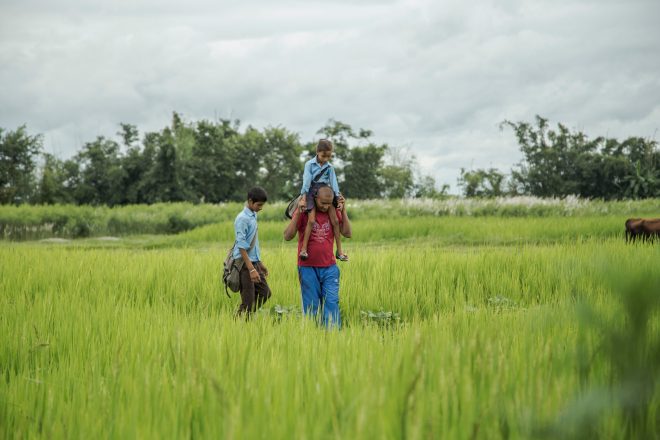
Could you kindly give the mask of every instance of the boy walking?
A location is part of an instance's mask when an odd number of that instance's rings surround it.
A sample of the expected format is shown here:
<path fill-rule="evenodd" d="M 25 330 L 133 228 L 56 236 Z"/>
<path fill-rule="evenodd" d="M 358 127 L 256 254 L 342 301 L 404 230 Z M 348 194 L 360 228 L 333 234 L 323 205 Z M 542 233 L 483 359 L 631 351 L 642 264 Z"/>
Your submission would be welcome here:
<path fill-rule="evenodd" d="M 233 253 L 233 259 L 242 259 L 242 265 L 240 271 L 240 293 L 242 301 L 237 312 L 238 316 L 244 314 L 248 317 L 272 296 L 270 289 L 266 281 L 268 270 L 261 260 L 258 236 L 257 214 L 263 207 L 267 200 L 267 195 L 264 189 L 259 187 L 254 187 L 248 191 L 246 207 L 237 215 L 234 223 L 235 237 L 236 242 Z"/>

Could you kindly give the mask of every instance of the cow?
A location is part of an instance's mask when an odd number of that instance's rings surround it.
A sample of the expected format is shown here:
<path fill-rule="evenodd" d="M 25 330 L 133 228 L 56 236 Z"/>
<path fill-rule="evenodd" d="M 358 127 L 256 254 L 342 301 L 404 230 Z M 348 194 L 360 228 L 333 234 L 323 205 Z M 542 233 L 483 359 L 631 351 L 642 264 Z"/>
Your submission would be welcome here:
<path fill-rule="evenodd" d="M 628 218 L 625 223 L 625 234 L 626 242 L 634 242 L 638 236 L 641 232 L 641 224 L 643 220 L 642 218 Z"/>
<path fill-rule="evenodd" d="M 660 218 L 653 219 L 635 218 L 626 219 L 625 226 L 626 242 L 634 242 L 639 238 L 645 241 L 654 241 L 656 238 L 660 240 Z"/>
<path fill-rule="evenodd" d="M 652 242 L 656 239 L 660 239 L 660 219 L 644 219 L 641 224 L 641 230 L 642 238 L 646 241 L 652 241 Z"/>

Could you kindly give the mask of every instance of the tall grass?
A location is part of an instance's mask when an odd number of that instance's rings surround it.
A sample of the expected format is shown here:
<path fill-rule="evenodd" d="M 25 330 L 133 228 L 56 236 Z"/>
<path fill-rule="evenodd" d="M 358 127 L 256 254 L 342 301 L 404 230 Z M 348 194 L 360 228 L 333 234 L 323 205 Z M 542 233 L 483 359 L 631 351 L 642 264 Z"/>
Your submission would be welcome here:
<path fill-rule="evenodd" d="M 0 206 L 0 238 L 15 240 L 37 239 L 48 237 L 64 237 L 75 238 L 106 235 L 149 234 L 165 234 L 178 233 L 201 225 L 233 219 L 243 204 L 235 203 L 216 205 L 194 205 L 186 203 L 169 204 L 137 205 L 111 208 L 103 206 L 96 207 L 88 206 L 57 205 L 49 206 Z"/>
<path fill-rule="evenodd" d="M 345 240 L 350 249 L 351 244 L 368 245 L 403 245 L 416 246 L 421 243 L 432 243 L 438 245 L 491 245 L 534 244 L 564 242 L 573 242 L 592 239 L 624 238 L 624 218 L 616 216 L 594 217 L 515 218 L 483 217 L 432 217 L 356 220 L 352 224 L 354 238 Z M 231 244 L 233 240 L 233 222 L 223 222 L 216 224 L 208 225 L 174 236 L 160 240 L 161 245 L 166 246 L 180 245 L 187 246 L 197 243 L 218 243 Z M 260 223 L 259 236 L 260 242 L 281 242 L 286 221 Z"/>
<path fill-rule="evenodd" d="M 398 241 L 387 245 L 390 235 L 381 235 L 387 223 L 355 222 L 356 238 L 349 244 L 352 262 L 341 266 L 341 304 L 345 325 L 341 332 L 325 331 L 293 314 L 277 320 L 262 312 L 248 323 L 232 319 L 239 298 L 226 299 L 218 280 L 222 249 L 213 240 L 212 226 L 172 238 L 157 249 L 122 248 L 114 249 L 7 243 L 0 246 L 0 431 L 4 437 L 96 437 L 359 438 L 529 438 L 538 426 L 553 423 L 570 402 L 593 385 L 608 383 L 611 368 L 606 358 L 594 357 L 585 376 L 574 357 L 581 338 L 574 305 L 582 302 L 610 315 L 617 310 L 606 276 L 648 275 L 656 272 L 660 248 L 647 245 L 626 246 L 620 238 L 609 236 L 609 224 L 585 217 L 584 224 L 567 219 L 514 219 L 528 241 L 519 243 L 513 235 L 496 238 L 508 230 L 495 219 L 471 219 L 463 233 L 464 243 L 428 240 L 432 230 L 459 227 L 461 219 L 420 219 L 409 219 Z M 299 304 L 294 243 L 277 242 L 283 224 L 276 223 L 264 232 L 263 260 L 269 267 L 273 297 L 269 304 Z M 607 417 L 595 421 L 594 432 L 603 439 L 625 436 L 624 417 L 612 410 Z M 360 310 L 396 310 L 402 317 L 400 325 L 385 328 L 362 321 Z M 656 391 L 647 406 L 649 432 L 657 432 L 654 420 L 660 401 Z M 574 226 L 601 232 L 586 240 L 570 230 Z M 544 230 L 551 241 L 536 243 L 532 237 Z M 187 235 L 193 248 L 178 240 Z M 658 331 L 657 314 L 651 326 Z"/>
<path fill-rule="evenodd" d="M 0 238 L 15 240 L 27 240 L 54 237 L 75 238 L 108 235 L 154 234 L 169 234 L 178 233 L 211 223 L 231 222 L 242 208 L 242 203 L 230 203 L 215 205 L 194 205 L 186 203 L 139 205 L 110 208 L 101 207 L 57 205 L 51 206 L 0 206 Z M 476 199 L 449 198 L 440 200 L 422 199 L 348 201 L 350 215 L 357 220 L 383 220 L 408 219 L 412 217 L 538 217 L 617 217 L 624 220 L 629 217 L 660 217 L 660 199 L 614 202 L 592 201 L 574 198 L 558 199 L 542 199 L 530 197 L 516 197 L 514 198 Z M 260 222 L 282 221 L 285 203 L 268 203 L 260 215 Z"/>

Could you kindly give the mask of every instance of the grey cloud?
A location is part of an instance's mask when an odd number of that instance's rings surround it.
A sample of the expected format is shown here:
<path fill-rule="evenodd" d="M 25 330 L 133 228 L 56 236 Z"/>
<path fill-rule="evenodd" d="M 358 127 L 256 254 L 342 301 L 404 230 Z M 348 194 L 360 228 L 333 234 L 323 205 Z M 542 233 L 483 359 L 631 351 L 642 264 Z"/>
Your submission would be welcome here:
<path fill-rule="evenodd" d="M 441 182 L 455 183 L 459 168 L 496 166 L 506 170 L 520 158 L 512 133 L 498 130 L 502 119 L 531 120 L 536 113 L 592 134 L 652 136 L 659 124 L 660 103 L 660 33 L 654 21 L 660 11 L 658 2 L 576 2 L 484 1 L 468 5 L 460 1 L 338 2 L 195 2 L 182 6 L 181 2 L 47 2 L 32 0 L 2 4 L 0 13 L 0 126 L 12 128 L 26 122 L 29 129 L 46 133 L 46 146 L 67 156 L 98 134 L 113 136 L 120 121 L 136 123 L 142 130 L 158 129 L 167 123 L 173 109 L 190 118 L 232 117 L 256 126 L 283 125 L 309 139 L 331 117 L 375 131 L 377 141 L 408 147 L 419 159 L 422 170 L 433 174 Z"/>

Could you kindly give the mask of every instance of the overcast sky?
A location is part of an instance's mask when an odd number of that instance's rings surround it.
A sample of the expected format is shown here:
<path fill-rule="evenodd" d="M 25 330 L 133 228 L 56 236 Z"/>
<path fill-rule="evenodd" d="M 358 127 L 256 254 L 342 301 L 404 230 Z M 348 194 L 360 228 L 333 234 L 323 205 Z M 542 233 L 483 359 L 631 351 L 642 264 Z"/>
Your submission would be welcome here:
<path fill-rule="evenodd" d="M 418 158 L 422 171 L 455 188 L 460 167 L 497 167 L 506 171 L 522 157 L 511 131 L 500 131 L 498 125 L 503 119 L 531 121 L 537 114 L 590 134 L 624 138 L 632 135 L 658 139 L 660 124 L 660 1 L 438 1 L 428 0 L 392 1 L 184 1 L 0 0 L 0 127 L 11 130 L 25 123 L 30 133 L 44 133 L 44 149 L 66 159 L 98 135 L 115 136 L 119 122 L 135 123 L 142 132 L 167 126 L 174 109 L 187 120 L 230 118 L 260 128 L 280 125 L 299 134 L 304 142 L 316 138 L 315 132 L 331 118 L 374 131 L 376 141 L 407 149 Z"/>

